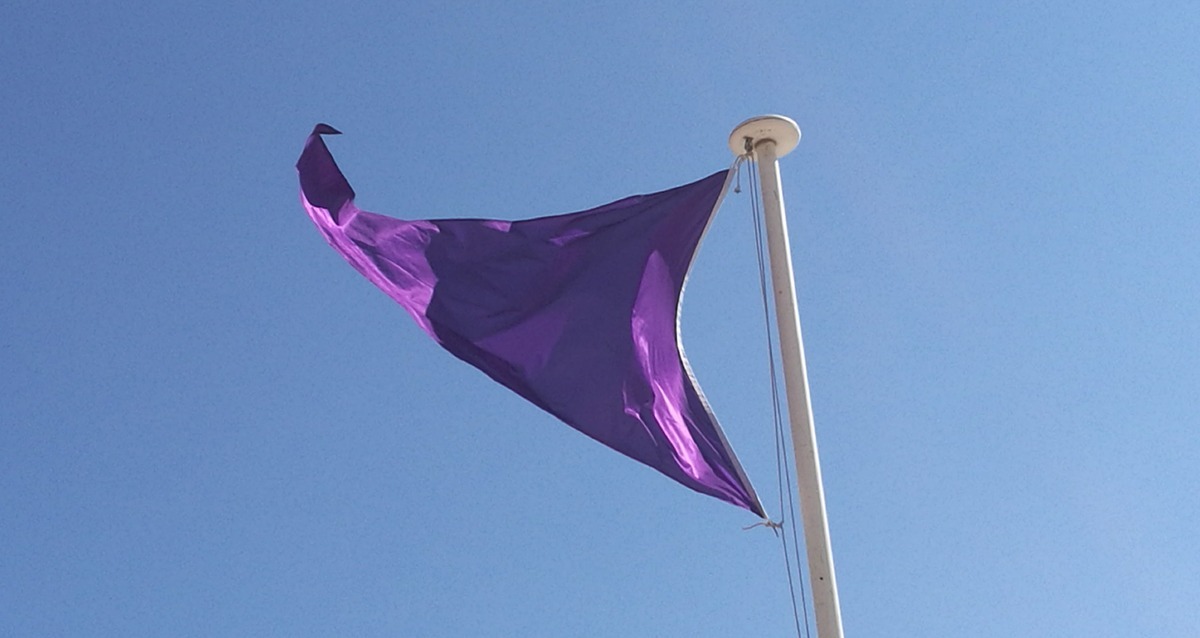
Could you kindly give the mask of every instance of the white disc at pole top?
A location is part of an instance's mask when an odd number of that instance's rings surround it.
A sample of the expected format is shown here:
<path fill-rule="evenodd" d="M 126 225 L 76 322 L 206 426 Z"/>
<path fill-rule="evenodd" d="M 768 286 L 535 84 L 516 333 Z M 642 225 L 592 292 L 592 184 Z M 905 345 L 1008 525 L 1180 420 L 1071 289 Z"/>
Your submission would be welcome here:
<path fill-rule="evenodd" d="M 776 147 L 775 155 L 780 158 L 792 151 L 797 145 L 801 136 L 801 132 L 796 122 L 787 117 L 779 115 L 764 115 L 749 119 L 735 127 L 729 138 L 729 147 L 735 156 L 741 156 L 753 149 L 755 145 L 764 140 L 774 140 Z"/>

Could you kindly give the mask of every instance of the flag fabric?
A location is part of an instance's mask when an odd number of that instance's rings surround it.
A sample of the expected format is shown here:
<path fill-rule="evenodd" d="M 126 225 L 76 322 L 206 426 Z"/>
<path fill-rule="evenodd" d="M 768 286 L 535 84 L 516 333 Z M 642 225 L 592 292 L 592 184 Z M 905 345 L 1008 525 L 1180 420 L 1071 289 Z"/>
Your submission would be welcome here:
<path fill-rule="evenodd" d="M 721 171 L 696 182 L 657 193 L 634 196 L 582 212 L 517 221 L 462 219 L 406 221 L 361 210 L 354 205 L 355 193 L 336 164 L 321 135 L 339 132 L 321 123 L 310 135 L 297 165 L 303 206 L 330 245 L 361 273 L 410 313 L 420 327 L 445 349 L 579 431 L 697 491 L 766 516 L 759 501 L 693 377 L 678 338 L 678 315 L 683 286 L 699 243 L 727 187 L 728 171 Z"/>

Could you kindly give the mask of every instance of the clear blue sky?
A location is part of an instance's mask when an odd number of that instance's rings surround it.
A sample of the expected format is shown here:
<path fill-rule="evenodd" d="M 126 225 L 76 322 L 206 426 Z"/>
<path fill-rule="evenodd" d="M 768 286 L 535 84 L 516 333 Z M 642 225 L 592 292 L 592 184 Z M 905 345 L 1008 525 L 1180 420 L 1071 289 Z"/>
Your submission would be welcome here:
<path fill-rule="evenodd" d="M 742 510 L 693 493 L 579 435 L 443 352 L 326 245 L 299 206 L 293 164 L 313 123 L 327 121 L 347 134 L 330 142 L 366 209 L 403 217 L 522 217 L 571 211 L 691 181 L 729 165 L 726 134 L 745 117 L 779 111 L 799 121 L 805 138 L 782 165 L 843 612 L 849 636 L 1200 636 L 1200 433 L 1200 9 L 1193 3 L 1006 2 L 696 3 L 686 12 L 633 3 L 370 3 L 320 5 L 16 2 L 0 6 L 0 190 L 7 213 L 0 249 L 0 636 L 786 636 L 792 625 L 778 542 Z M 779 509 L 747 197 L 731 195 L 701 251 L 683 307 L 683 339 L 699 379 L 765 502 Z"/>

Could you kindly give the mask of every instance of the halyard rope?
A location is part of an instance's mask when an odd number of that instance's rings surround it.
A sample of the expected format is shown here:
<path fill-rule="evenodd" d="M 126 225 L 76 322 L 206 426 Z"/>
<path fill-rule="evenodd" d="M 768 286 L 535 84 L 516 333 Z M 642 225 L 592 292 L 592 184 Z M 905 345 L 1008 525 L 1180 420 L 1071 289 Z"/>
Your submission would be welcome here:
<path fill-rule="evenodd" d="M 779 489 L 781 521 L 775 522 L 767 519 L 746 529 L 761 525 L 770 529 L 781 539 L 797 636 L 802 638 L 810 635 L 807 595 L 795 524 L 789 525 L 793 543 L 789 547 L 784 522 L 789 519 L 793 521 L 797 520 L 795 499 L 787 451 L 787 436 L 784 431 L 782 406 L 778 383 L 778 369 L 776 363 L 775 344 L 770 317 L 770 298 L 768 287 L 762 210 L 756 169 L 748 168 L 747 175 L 749 184 L 756 253 L 767 348 L 776 451 L 777 479 Z M 755 163 L 751 149 L 747 148 L 747 153 L 737 158 L 734 169 L 738 171 L 738 187 L 734 192 L 740 192 L 741 165 Z M 799 581 L 800 609 L 797 608 L 796 581 Z M 791 566 L 795 558 L 795 572 Z M 802 626 L 801 614 L 805 618 Z"/>

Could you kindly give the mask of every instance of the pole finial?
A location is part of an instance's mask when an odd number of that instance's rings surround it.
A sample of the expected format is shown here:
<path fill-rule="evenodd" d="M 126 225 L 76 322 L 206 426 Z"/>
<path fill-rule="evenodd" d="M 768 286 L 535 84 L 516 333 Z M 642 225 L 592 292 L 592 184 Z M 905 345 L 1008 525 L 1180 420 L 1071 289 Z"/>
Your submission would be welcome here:
<path fill-rule="evenodd" d="M 737 126 L 731 133 L 729 139 L 729 147 L 735 156 L 746 155 L 759 143 L 766 140 L 774 140 L 776 147 L 775 156 L 781 157 L 792 151 L 797 146 L 802 133 L 794 120 L 781 115 L 764 115 L 748 119 Z"/>

